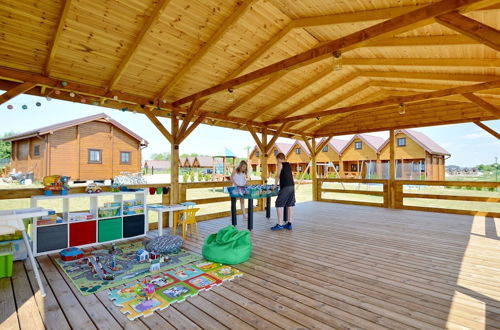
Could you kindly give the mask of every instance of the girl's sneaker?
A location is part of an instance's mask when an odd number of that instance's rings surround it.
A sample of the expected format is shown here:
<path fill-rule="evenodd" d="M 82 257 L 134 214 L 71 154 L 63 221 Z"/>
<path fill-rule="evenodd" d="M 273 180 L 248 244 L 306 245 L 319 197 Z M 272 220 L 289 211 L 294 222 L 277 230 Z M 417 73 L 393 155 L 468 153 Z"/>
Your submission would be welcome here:
<path fill-rule="evenodd" d="M 274 231 L 282 230 L 286 227 L 282 225 L 276 224 L 275 226 L 271 227 L 271 230 Z"/>
<path fill-rule="evenodd" d="M 292 230 L 292 224 L 291 222 L 287 222 L 283 227 L 285 228 L 283 229 Z"/>

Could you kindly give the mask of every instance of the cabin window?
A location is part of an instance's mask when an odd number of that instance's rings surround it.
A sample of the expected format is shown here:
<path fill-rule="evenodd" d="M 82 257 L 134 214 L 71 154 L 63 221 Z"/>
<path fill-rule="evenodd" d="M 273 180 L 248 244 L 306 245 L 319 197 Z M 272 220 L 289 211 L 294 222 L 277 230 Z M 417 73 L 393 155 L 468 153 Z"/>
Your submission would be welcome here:
<path fill-rule="evenodd" d="M 356 172 L 358 171 L 358 167 L 357 164 L 351 164 L 351 172 Z"/>
<path fill-rule="evenodd" d="M 33 155 L 36 156 L 40 156 L 40 145 L 36 145 L 34 146 Z"/>
<path fill-rule="evenodd" d="M 339 169 L 339 165 L 337 164 L 338 165 L 334 165 L 334 167 L 338 173 Z"/>
<path fill-rule="evenodd" d="M 397 142 L 398 147 L 402 147 L 406 146 L 406 138 L 399 138 L 398 137 Z"/>
<path fill-rule="evenodd" d="M 129 152 L 120 152 L 120 164 L 131 164 L 131 153 Z"/>
<path fill-rule="evenodd" d="M 256 151 L 255 155 L 257 156 L 255 157 L 260 157 L 260 152 L 258 151 Z"/>
<path fill-rule="evenodd" d="M 278 150 L 274 150 L 274 156 L 277 156 L 278 154 Z"/>
<path fill-rule="evenodd" d="M 301 149 L 300 148 L 296 148 L 295 151 L 296 154 L 301 154 Z"/>
<path fill-rule="evenodd" d="M 98 149 L 88 149 L 88 163 L 91 164 L 102 164 L 102 150 Z"/>
<path fill-rule="evenodd" d="M 355 149 L 357 150 L 361 150 L 362 148 L 362 142 L 360 141 L 356 142 L 355 143 Z"/>
<path fill-rule="evenodd" d="M 326 146 L 323 148 L 323 152 L 328 152 L 328 146 Z"/>
<path fill-rule="evenodd" d="M 28 159 L 29 149 L 29 143 L 27 142 L 18 142 L 17 147 L 17 159 L 20 160 L 26 160 Z"/>

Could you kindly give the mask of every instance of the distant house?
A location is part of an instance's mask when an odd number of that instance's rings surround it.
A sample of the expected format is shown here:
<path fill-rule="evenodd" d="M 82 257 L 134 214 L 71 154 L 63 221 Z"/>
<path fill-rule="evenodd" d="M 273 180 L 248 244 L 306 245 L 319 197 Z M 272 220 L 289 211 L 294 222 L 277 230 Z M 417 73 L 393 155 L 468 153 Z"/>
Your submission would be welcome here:
<path fill-rule="evenodd" d="M 343 177 L 352 178 L 359 178 L 359 176 L 366 177 L 366 169 L 365 164 L 376 164 L 378 157 L 378 149 L 384 144 L 385 140 L 379 137 L 367 134 L 357 134 L 351 138 L 341 151 L 341 160 L 339 170 Z"/>
<path fill-rule="evenodd" d="M 151 169 L 152 168 L 155 170 L 165 170 L 170 169 L 170 164 L 171 164 L 170 160 L 146 160 L 144 164 L 144 167 Z"/>
<path fill-rule="evenodd" d="M 199 167 L 202 168 L 212 168 L 213 166 L 213 158 L 209 156 L 197 156 L 196 159 Z"/>
<path fill-rule="evenodd" d="M 270 174 L 276 172 L 276 168 L 277 164 L 276 159 L 276 154 L 281 153 L 287 155 L 289 151 L 293 144 L 284 143 L 280 143 L 276 142 L 273 146 L 269 152 L 269 156 L 267 160 L 268 172 Z M 255 172 L 260 164 L 260 156 L 261 150 L 256 145 L 249 155 L 249 165 Z"/>
<path fill-rule="evenodd" d="M 333 138 L 322 148 L 317 155 L 316 159 L 318 175 L 322 177 L 326 176 L 332 173 L 340 173 L 340 160 L 341 152 L 348 142 L 349 141 Z M 325 139 L 321 139 L 317 144 L 321 144 Z"/>
<path fill-rule="evenodd" d="M 35 179 L 39 180 L 48 175 L 63 175 L 70 176 L 72 180 L 96 180 L 111 179 L 122 172 L 139 172 L 141 168 L 141 150 L 147 146 L 148 142 L 104 113 L 99 114 L 64 122 L 33 130 L 5 138 L 4 141 L 12 141 L 12 168 L 24 173 L 33 171 Z"/>

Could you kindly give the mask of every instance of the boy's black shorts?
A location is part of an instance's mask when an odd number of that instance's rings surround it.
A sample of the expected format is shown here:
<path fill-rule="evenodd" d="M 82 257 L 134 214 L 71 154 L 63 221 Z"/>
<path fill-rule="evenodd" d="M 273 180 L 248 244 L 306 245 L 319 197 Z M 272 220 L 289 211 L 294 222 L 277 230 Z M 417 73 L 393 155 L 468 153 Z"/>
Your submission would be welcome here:
<path fill-rule="evenodd" d="M 288 207 L 295 206 L 295 195 L 294 186 L 287 186 L 280 188 L 280 190 L 276 200 L 275 205 L 277 207 Z"/>

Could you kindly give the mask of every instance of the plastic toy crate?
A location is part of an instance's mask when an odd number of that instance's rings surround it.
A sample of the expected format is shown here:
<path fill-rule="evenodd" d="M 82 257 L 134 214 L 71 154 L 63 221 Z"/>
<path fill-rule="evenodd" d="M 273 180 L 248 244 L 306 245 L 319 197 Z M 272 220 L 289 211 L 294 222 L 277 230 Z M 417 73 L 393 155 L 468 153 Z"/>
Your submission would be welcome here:
<path fill-rule="evenodd" d="M 13 276 L 12 275 L 13 261 L 13 255 L 15 251 L 14 246 L 12 243 L 2 243 L 4 244 L 0 244 L 0 278 L 9 277 Z"/>

